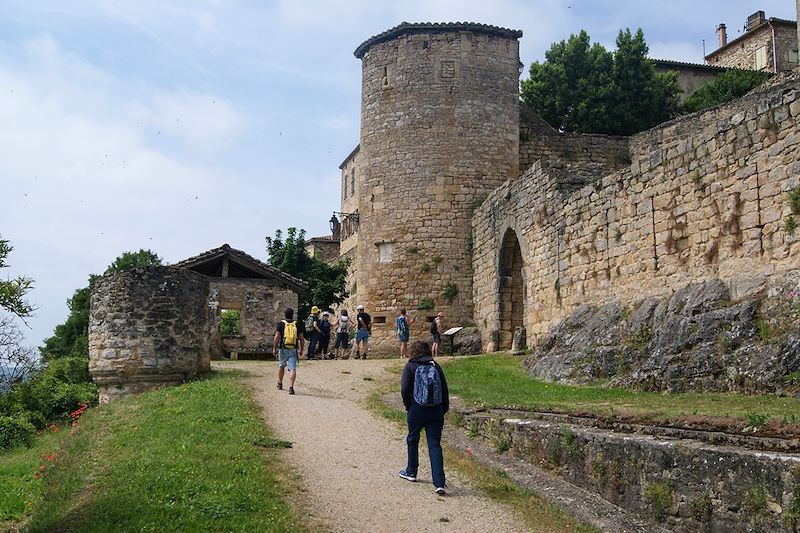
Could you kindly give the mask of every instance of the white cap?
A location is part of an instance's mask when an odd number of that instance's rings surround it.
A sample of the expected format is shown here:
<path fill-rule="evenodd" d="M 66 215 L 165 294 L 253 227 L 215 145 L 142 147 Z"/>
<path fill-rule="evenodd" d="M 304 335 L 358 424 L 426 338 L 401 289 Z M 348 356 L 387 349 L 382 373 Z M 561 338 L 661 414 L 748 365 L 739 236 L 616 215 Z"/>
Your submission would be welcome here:
<path fill-rule="evenodd" d="M 364 306 L 362 305 L 358 305 L 356 309 L 359 310 L 364 310 Z"/>

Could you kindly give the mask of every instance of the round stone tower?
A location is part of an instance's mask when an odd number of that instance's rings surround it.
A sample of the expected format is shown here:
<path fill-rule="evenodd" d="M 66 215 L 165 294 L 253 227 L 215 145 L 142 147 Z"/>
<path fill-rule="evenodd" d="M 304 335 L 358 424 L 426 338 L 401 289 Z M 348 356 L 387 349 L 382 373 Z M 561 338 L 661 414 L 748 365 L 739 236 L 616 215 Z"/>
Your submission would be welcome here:
<path fill-rule="evenodd" d="M 519 176 L 519 39 L 523 32 L 475 23 L 402 24 L 363 42 L 354 53 L 362 62 L 362 98 L 360 148 L 357 153 L 354 190 L 342 211 L 358 210 L 358 229 L 342 242 L 343 251 L 352 249 L 353 269 L 350 306 L 361 302 L 376 319 L 371 343 L 378 351 L 393 351 L 396 344 L 394 321 L 398 307 L 405 306 L 416 320 L 412 327 L 412 337 L 429 338 L 429 322 L 438 311 L 444 311 L 446 327 L 465 325 L 481 319 L 473 316 L 471 252 L 472 248 L 471 215 L 487 194 L 508 179 Z"/>

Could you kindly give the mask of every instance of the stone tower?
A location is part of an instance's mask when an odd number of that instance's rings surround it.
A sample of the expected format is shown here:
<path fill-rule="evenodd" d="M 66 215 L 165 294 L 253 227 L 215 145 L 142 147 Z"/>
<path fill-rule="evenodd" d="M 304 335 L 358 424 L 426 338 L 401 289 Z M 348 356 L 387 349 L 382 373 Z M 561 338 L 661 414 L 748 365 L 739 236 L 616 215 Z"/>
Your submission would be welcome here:
<path fill-rule="evenodd" d="M 342 165 L 342 212 L 358 214 L 345 217 L 341 251 L 353 258 L 350 309 L 361 302 L 375 318 L 372 345 L 381 352 L 395 349 L 394 319 L 398 308 L 404 305 L 417 320 L 412 326 L 412 337 L 428 337 L 429 322 L 438 310 L 445 313 L 447 327 L 481 320 L 473 315 L 471 214 L 489 192 L 519 173 L 519 39 L 523 32 L 475 23 L 402 24 L 363 42 L 354 53 L 362 62 L 362 98 L 360 144 Z"/>

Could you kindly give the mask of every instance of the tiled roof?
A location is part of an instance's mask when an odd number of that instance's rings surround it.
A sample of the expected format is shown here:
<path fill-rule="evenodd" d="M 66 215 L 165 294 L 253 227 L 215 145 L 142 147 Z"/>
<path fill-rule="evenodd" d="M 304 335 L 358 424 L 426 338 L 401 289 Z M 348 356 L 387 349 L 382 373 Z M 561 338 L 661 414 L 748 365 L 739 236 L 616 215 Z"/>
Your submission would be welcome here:
<path fill-rule="evenodd" d="M 219 247 L 178 262 L 172 265 L 181 268 L 188 268 L 208 262 L 226 255 L 234 257 L 247 264 L 256 271 L 260 271 L 266 275 L 283 281 L 299 292 L 305 290 L 309 287 L 306 282 L 279 270 L 259 260 L 240 250 L 233 248 L 227 243 Z"/>
<path fill-rule="evenodd" d="M 437 23 L 412 23 L 404 22 L 379 34 L 369 38 L 356 48 L 354 54 L 357 58 L 361 59 L 368 49 L 374 44 L 386 41 L 403 34 L 448 32 L 457 31 L 473 31 L 503 37 L 517 39 L 521 38 L 524 33 L 520 30 L 513 30 L 496 26 L 471 22 Z"/>
<path fill-rule="evenodd" d="M 326 242 L 340 242 L 340 239 L 335 237 L 334 235 L 328 235 L 324 236 L 314 237 L 307 239 L 306 238 L 306 242 L 321 242 L 319 241 Z"/>
<path fill-rule="evenodd" d="M 729 68 L 712 65 L 671 60 L 659 59 L 654 59 L 650 58 L 656 65 L 668 67 L 672 66 L 679 67 L 686 67 L 690 68 L 712 70 L 720 72 L 730 70 Z"/>

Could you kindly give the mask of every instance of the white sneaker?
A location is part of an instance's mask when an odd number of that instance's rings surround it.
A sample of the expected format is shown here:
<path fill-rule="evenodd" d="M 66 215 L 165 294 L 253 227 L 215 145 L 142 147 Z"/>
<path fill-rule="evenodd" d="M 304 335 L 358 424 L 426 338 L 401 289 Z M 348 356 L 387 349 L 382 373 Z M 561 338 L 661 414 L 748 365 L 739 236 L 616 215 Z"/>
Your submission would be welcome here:
<path fill-rule="evenodd" d="M 406 470 L 403 470 L 399 472 L 399 477 L 406 480 L 413 482 L 417 481 L 416 480 L 416 476 L 413 476 L 406 473 Z"/>
<path fill-rule="evenodd" d="M 442 487 L 439 487 L 435 488 L 435 493 L 439 495 L 444 495 L 445 493 L 445 489 Z"/>

